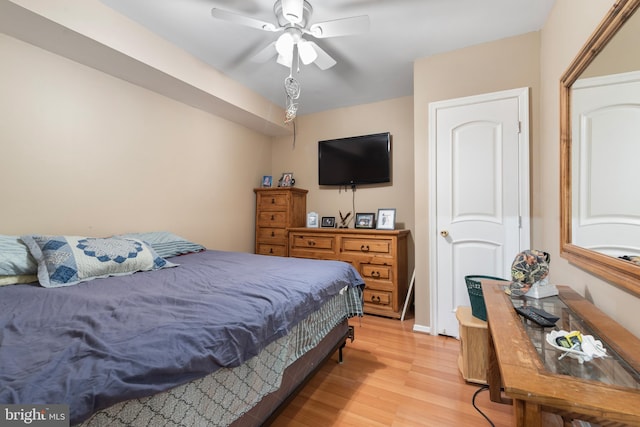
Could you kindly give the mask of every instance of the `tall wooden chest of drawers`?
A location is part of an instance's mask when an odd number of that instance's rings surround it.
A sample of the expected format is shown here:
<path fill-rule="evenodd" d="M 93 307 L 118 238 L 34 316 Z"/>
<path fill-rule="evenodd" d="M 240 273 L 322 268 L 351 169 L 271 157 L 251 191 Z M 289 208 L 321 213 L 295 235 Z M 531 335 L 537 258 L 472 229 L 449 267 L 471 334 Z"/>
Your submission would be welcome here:
<path fill-rule="evenodd" d="M 293 187 L 276 187 L 274 188 L 260 188 L 254 189 L 256 196 L 255 253 L 265 255 L 288 256 L 288 249 L 287 227 L 300 227 L 306 225 L 306 195 L 309 190 Z"/>
<path fill-rule="evenodd" d="M 407 271 L 407 246 L 408 230 L 385 230 L 302 228 L 289 228 L 289 256 L 304 258 L 339 260 L 349 262 L 356 268 L 366 282 L 364 293 L 364 309 L 366 313 L 396 318 L 400 318 L 408 288 Z"/>

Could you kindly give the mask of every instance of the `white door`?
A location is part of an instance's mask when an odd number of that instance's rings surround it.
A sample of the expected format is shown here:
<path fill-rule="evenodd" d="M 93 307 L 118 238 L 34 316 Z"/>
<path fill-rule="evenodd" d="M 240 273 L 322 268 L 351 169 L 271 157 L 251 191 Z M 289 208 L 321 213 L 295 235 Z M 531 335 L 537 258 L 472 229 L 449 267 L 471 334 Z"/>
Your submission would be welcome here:
<path fill-rule="evenodd" d="M 637 187 L 640 177 L 638 162 L 640 158 L 640 146 L 637 142 L 637 136 L 640 132 L 640 72 L 632 72 L 577 80 L 572 86 L 572 204 L 572 242 L 577 245 L 615 257 L 626 255 L 640 255 L 640 206 Z"/>
<path fill-rule="evenodd" d="M 528 135 L 528 88 L 435 103 L 430 105 L 430 136 L 430 206 L 430 228 L 432 333 L 459 337 L 458 324 L 455 314 L 457 306 L 470 306 L 465 280 L 466 275 L 475 274 L 509 278 L 511 264 L 516 254 L 529 246 Z"/>

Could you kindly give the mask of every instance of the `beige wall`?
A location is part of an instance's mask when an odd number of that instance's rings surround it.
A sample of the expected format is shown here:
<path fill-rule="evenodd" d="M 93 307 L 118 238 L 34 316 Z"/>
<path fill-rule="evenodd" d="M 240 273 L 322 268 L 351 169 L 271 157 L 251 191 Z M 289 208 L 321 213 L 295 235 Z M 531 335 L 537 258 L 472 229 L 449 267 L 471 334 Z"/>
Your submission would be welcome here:
<path fill-rule="evenodd" d="M 610 0 L 560 0 L 556 4 L 542 32 L 541 44 L 542 50 L 541 72 L 542 90 L 542 99 L 540 136 L 542 149 L 536 170 L 545 170 L 539 174 L 539 192 L 545 196 L 541 199 L 542 227 L 533 235 L 534 243 L 540 247 L 551 248 L 552 258 L 550 273 L 553 282 L 570 285 L 591 300 L 601 309 L 640 338 L 640 324 L 637 313 L 640 312 L 640 298 L 630 294 L 573 266 L 559 256 L 559 166 L 559 79 L 579 50 L 614 2 Z"/>
<path fill-rule="evenodd" d="M 429 207 L 428 180 L 428 105 L 432 102 L 517 88 L 530 87 L 530 109 L 532 134 L 530 141 L 531 158 L 534 164 L 539 155 L 539 138 L 535 131 L 538 127 L 538 113 L 540 100 L 539 63 L 539 52 L 540 48 L 539 33 L 535 32 L 519 36 L 479 45 L 418 60 L 414 65 L 415 193 L 415 217 L 419 218 L 415 226 L 416 292 L 416 321 L 417 328 L 426 330 L 430 325 L 429 260 L 428 212 Z M 536 222 L 541 207 L 535 195 L 538 188 L 537 181 L 540 169 L 534 167 L 532 171 L 532 234 L 540 227 Z"/>
<path fill-rule="evenodd" d="M 271 142 L 270 138 L 235 124 L 7 36 L 0 34 L 1 67 L 0 82 L 2 126 L 0 130 L 0 201 L 0 234 L 39 233 L 71 233 L 96 236 L 135 231 L 170 230 L 212 248 L 245 251 L 253 251 L 254 196 L 252 189 L 259 184 L 261 175 L 271 172 Z"/>
<path fill-rule="evenodd" d="M 403 97 L 385 101 L 302 116 L 297 119 L 295 146 L 292 137 L 281 137 L 274 140 L 272 166 L 275 179 L 279 178 L 282 172 L 293 172 L 297 187 L 308 189 L 307 211 L 316 212 L 321 216 L 333 216 L 339 219 L 339 212 L 345 213 L 354 211 L 352 205 L 355 200 L 355 212 L 376 213 L 379 208 L 396 208 L 396 228 L 410 229 L 413 237 L 414 224 L 413 137 L 413 97 Z M 355 191 L 326 187 L 320 188 L 318 184 L 318 163 L 317 141 L 322 140 L 376 133 L 388 131 L 392 134 L 392 185 L 362 186 Z M 409 275 L 413 266 L 413 238 L 410 239 Z M 304 95 L 300 98 L 300 103 L 304 103 Z"/>

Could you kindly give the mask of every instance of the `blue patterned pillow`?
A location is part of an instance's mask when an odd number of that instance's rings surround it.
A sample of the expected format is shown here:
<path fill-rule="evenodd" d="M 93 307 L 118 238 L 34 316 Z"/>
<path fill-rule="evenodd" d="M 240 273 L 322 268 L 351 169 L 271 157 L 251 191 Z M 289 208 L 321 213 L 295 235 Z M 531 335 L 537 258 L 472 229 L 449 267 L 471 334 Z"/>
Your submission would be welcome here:
<path fill-rule="evenodd" d="M 109 238 L 96 238 L 76 236 L 56 236 L 26 235 L 21 237 L 22 241 L 26 244 L 38 265 L 38 279 L 42 287 L 57 287 L 73 285 L 89 280 L 111 276 L 127 275 L 139 271 L 155 270 L 178 265 L 169 262 L 158 256 L 154 250 L 141 240 L 130 238 L 113 237 Z"/>

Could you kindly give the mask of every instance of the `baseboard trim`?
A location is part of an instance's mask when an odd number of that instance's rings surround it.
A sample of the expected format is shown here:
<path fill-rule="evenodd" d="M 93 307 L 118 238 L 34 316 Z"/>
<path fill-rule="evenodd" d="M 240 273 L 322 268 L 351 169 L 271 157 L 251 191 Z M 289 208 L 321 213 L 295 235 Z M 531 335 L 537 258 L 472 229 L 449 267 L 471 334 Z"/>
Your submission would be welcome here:
<path fill-rule="evenodd" d="M 414 324 L 413 329 L 414 332 L 424 333 L 429 334 L 431 334 L 431 328 L 428 326 Z"/>

